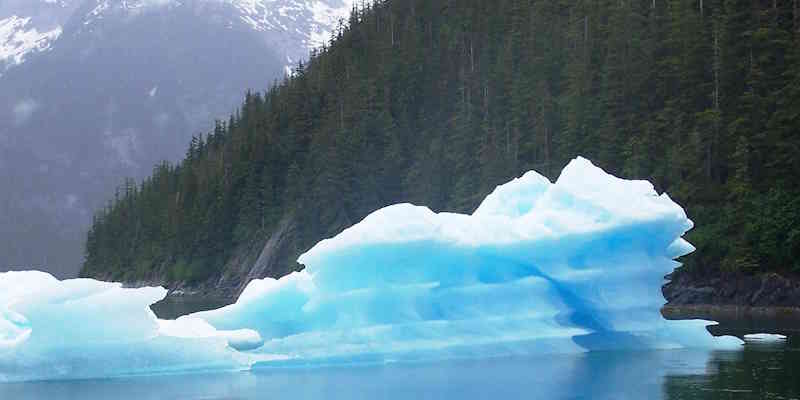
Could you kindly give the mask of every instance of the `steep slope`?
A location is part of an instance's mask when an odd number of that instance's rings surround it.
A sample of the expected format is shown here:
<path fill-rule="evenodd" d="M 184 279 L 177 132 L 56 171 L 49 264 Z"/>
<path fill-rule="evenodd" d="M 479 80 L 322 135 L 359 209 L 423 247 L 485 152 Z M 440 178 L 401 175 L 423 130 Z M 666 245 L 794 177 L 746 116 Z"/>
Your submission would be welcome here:
<path fill-rule="evenodd" d="M 20 3 L 13 9 L 31 17 L 9 17 L 2 26 L 13 26 L 7 60 L 11 60 L 0 79 L 0 182 L 6 190 L 0 191 L 0 266 L 44 267 L 60 276 L 74 275 L 81 263 L 85 233 L 95 211 L 114 198 L 114 189 L 125 177 L 140 178 L 148 175 L 160 160 L 179 160 L 192 136 L 205 129 L 209 121 L 232 112 L 247 89 L 262 89 L 285 74 L 287 61 L 308 54 L 308 45 L 299 38 L 324 33 L 331 27 L 319 23 L 285 24 L 278 31 L 254 26 L 243 19 L 246 1 L 91 0 L 72 3 L 48 3 L 38 8 Z M 306 17 L 310 11 L 299 9 L 278 14 L 272 21 Z M 262 3 L 258 13 L 276 13 L 280 4 Z M 285 39 L 284 28 L 296 30 L 291 40 Z M 339 13 L 350 7 L 343 3 L 337 3 Z M 10 12 L 12 4 L 3 3 L 3 11 Z M 38 27 L 55 26 L 42 34 Z M 44 12 L 54 6 L 59 14 Z M 298 3 L 310 7 L 318 2 Z"/>
<path fill-rule="evenodd" d="M 677 198 L 698 225 L 687 237 L 699 250 L 686 261 L 694 273 L 786 271 L 796 267 L 800 248 L 800 194 L 792 180 L 800 171 L 796 150 L 799 143 L 800 65 L 795 9 L 788 5 L 727 2 L 698 9 L 696 2 L 600 2 L 597 6 L 518 0 L 433 2 L 419 1 L 382 1 L 350 18 L 351 25 L 288 81 L 263 94 L 249 94 L 239 112 L 203 139 L 194 141 L 180 165 L 161 165 L 142 186 L 129 185 L 115 206 L 98 215 L 88 240 L 83 276 L 235 293 L 250 277 L 277 277 L 297 268 L 296 257 L 320 239 L 336 234 L 382 206 L 406 201 L 430 206 L 435 210 L 470 211 L 495 185 L 532 168 L 551 176 L 572 157 L 582 154 L 617 175 L 647 179 Z"/>

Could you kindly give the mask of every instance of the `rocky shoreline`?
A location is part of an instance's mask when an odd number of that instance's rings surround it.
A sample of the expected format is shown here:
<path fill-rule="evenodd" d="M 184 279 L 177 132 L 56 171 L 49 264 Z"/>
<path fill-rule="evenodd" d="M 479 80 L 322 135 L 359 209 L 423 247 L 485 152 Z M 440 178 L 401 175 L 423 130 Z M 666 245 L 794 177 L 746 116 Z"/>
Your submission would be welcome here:
<path fill-rule="evenodd" d="M 709 331 L 716 335 L 726 334 L 773 333 L 800 337 L 800 277 L 775 273 L 769 273 L 754 275 L 734 274 L 700 277 L 691 275 L 679 270 L 665 277 L 669 281 L 661 288 L 667 303 L 661 310 L 663 317 L 672 320 L 701 319 L 717 321 L 718 325 L 709 326 Z"/>
<path fill-rule="evenodd" d="M 680 306 L 666 305 L 660 310 L 665 319 L 672 320 L 681 320 L 698 319 L 714 321 L 718 324 L 708 326 L 708 331 L 715 335 L 733 334 L 738 336 L 761 333 L 778 334 L 793 337 L 800 337 L 800 307 L 763 307 L 712 305 L 696 305 Z"/>
<path fill-rule="evenodd" d="M 677 271 L 665 277 L 669 282 L 663 286 L 662 291 L 669 306 L 716 306 L 760 308 L 793 308 L 800 307 L 800 277 L 786 274 L 768 273 L 755 275 L 735 274 L 727 274 L 703 277 L 694 276 L 681 271 Z"/>

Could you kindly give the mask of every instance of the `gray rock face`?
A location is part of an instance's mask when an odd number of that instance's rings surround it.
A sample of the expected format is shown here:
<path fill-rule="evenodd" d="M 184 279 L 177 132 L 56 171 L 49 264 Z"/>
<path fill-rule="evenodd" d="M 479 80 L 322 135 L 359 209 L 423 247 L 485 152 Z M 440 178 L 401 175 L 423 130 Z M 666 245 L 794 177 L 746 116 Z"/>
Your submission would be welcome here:
<path fill-rule="evenodd" d="M 246 277 L 240 284 L 239 292 L 244 289 L 247 283 L 254 279 L 260 279 L 266 277 L 282 277 L 286 272 L 287 259 L 292 254 L 288 247 L 295 232 L 295 224 L 293 219 L 289 216 L 282 220 L 275 231 L 265 245 L 255 263 L 249 270 Z"/>
<path fill-rule="evenodd" d="M 758 307 L 800 307 L 800 279 L 775 273 L 756 275 L 748 275 L 734 274 L 704 278 L 692 277 L 684 273 L 680 273 L 667 277 L 673 279 L 663 287 L 662 291 L 670 306 L 707 305 Z"/>
<path fill-rule="evenodd" d="M 278 224 L 275 230 L 265 240 L 255 242 L 248 248 L 244 246 L 239 248 L 224 267 L 222 275 L 199 283 L 176 282 L 168 288 L 170 298 L 180 297 L 203 298 L 222 300 L 228 303 L 232 303 L 238 298 L 249 282 L 255 279 L 272 278 L 279 278 L 292 272 L 301 270 L 303 266 L 296 263 L 297 249 L 294 248 L 297 231 L 297 227 L 293 216 L 287 215 Z M 166 271 L 172 265 L 164 265 L 161 271 L 157 270 L 153 271 L 152 275 L 138 281 L 123 283 L 128 287 L 164 286 Z M 102 275 L 97 279 L 106 280 Z"/>

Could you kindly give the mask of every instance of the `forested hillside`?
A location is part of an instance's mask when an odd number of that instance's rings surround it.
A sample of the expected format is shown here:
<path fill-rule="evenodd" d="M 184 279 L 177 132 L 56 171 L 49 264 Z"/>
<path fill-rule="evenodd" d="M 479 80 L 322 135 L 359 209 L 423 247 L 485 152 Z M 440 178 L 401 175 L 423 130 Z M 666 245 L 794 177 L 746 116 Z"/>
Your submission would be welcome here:
<path fill-rule="evenodd" d="M 318 51 L 287 80 L 276 84 L 266 93 L 248 93 L 240 110 L 227 121 L 217 123 L 213 131 L 192 141 L 182 163 L 159 165 L 143 183 L 126 182 L 110 205 L 96 216 L 88 241 L 83 275 L 130 281 L 156 276 L 168 282 L 198 282 L 223 275 L 231 260 L 252 264 L 257 250 L 288 220 L 293 227 L 281 271 L 268 272 L 274 276 L 295 268 L 294 259 L 320 239 L 334 235 L 376 209 L 395 202 L 412 202 L 440 210 L 469 212 L 497 185 L 532 168 L 554 179 L 569 159 L 582 154 L 609 171 L 625 177 L 647 179 L 685 206 L 697 226 L 688 237 L 699 249 L 685 261 L 695 273 L 781 271 L 800 270 L 800 156 L 800 5 L 797 0 L 496 0 L 382 1 L 356 10 L 328 45 Z"/>

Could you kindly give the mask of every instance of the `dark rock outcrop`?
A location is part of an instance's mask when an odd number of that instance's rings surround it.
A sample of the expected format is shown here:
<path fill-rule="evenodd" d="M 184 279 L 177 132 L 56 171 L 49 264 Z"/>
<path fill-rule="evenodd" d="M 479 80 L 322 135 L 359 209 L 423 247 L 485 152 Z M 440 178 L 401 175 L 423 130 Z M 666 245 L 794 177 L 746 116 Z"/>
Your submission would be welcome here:
<path fill-rule="evenodd" d="M 662 291 L 667 301 L 669 306 L 710 305 L 756 307 L 800 307 L 800 281 L 797 277 L 775 273 L 769 273 L 757 275 L 733 274 L 726 274 L 709 277 L 701 277 L 693 276 L 685 272 L 677 271 L 666 277 L 670 282 L 663 286 Z"/>

